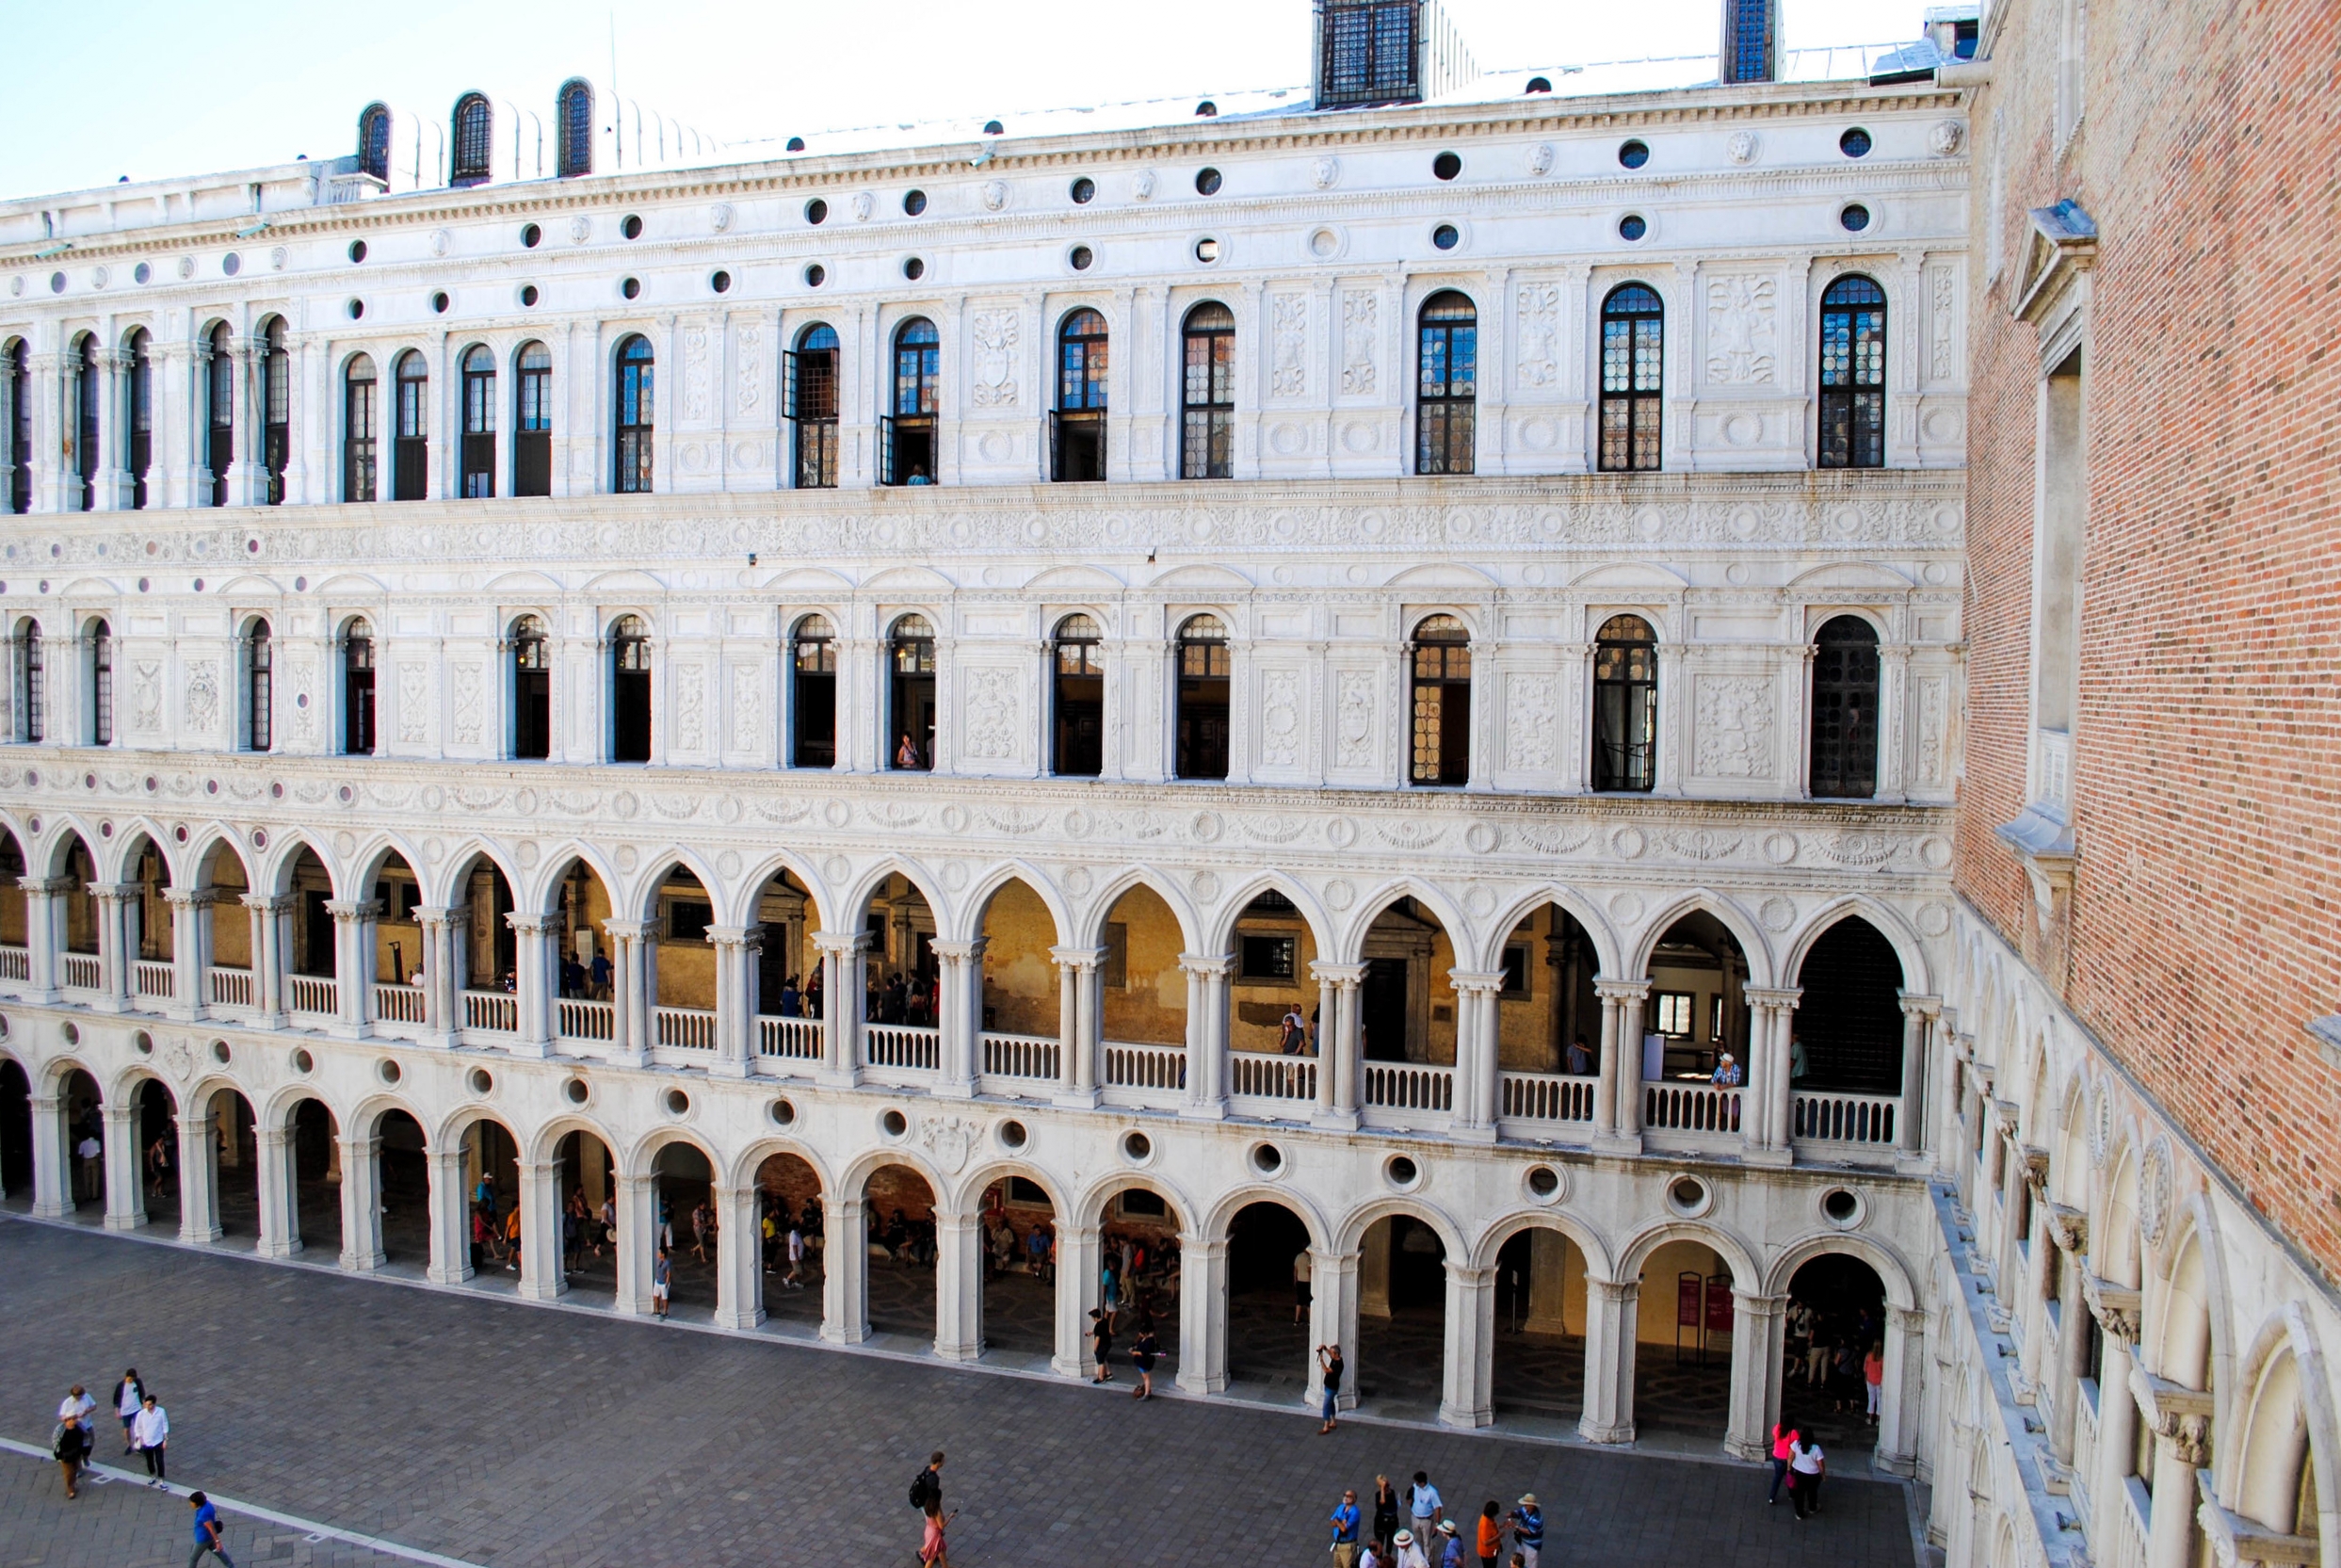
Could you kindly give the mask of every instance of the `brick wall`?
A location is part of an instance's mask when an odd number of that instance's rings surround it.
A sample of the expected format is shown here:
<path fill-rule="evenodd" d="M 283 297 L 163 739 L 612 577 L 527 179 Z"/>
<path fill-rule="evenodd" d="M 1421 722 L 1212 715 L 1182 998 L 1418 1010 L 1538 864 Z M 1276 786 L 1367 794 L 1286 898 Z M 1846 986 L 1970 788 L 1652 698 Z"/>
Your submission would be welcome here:
<path fill-rule="evenodd" d="M 2074 1010 L 2301 1246 L 2341 1275 L 2341 1073 L 2322 1063 L 2301 1024 L 2341 1010 L 2341 96 L 2327 4 L 2203 1 L 2088 6 L 2081 127 L 2059 151 L 2054 119 L 2060 0 L 2013 0 L 1991 49 L 1992 82 L 1973 96 L 1976 234 L 1986 255 L 1994 205 L 2006 237 L 1997 283 L 1974 273 L 1967 749 L 1955 874 L 1966 897 L 2041 963 Z M 2028 928 L 2029 889 L 2018 862 L 1991 833 L 2022 810 L 2026 743 L 2038 335 L 2009 313 L 2031 208 L 2076 199 L 2100 229 L 2089 329 L 2086 430 L 2090 503 L 2075 785 L 2078 870 L 2062 947 Z"/>

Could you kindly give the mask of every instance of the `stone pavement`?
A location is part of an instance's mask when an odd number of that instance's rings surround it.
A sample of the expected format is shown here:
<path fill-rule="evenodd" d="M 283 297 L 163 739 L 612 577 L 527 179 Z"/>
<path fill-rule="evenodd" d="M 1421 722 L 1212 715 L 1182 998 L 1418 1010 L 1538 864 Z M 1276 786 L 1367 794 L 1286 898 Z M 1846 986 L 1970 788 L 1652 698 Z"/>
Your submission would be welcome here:
<path fill-rule="evenodd" d="M 101 1391 L 134 1363 L 173 1414 L 172 1478 L 294 1515 L 483 1565 L 906 1561 L 917 1537 L 906 1486 L 929 1447 L 944 1447 L 954 1560 L 961 1564 L 1181 1564 L 1230 1552 L 1247 1563 L 1323 1561 L 1322 1517 L 1344 1487 L 1426 1468 L 1459 1508 L 1535 1490 L 1548 1509 L 1547 1563 L 1893 1564 L 1913 1561 L 1905 1494 L 1898 1485 L 1841 1477 L 1829 1483 L 1829 1512 L 1806 1524 L 1763 1503 L 1766 1469 L 1357 1422 L 1324 1439 L 1305 1414 L 1171 1398 L 1138 1406 L 1121 1390 L 942 1366 L 525 1305 L 486 1291 L 428 1290 L 9 1219 L 0 1225 L 0 1435 L 40 1444 L 64 1385 L 78 1380 Z M 95 1488 L 102 1508 L 59 1516 L 52 1467 L 0 1454 L 0 1562 L 145 1562 L 117 1517 L 136 1511 Z M 184 1540 L 183 1501 L 164 1512 L 169 1543 Z M 362 1561 L 277 1554 L 260 1561 Z"/>

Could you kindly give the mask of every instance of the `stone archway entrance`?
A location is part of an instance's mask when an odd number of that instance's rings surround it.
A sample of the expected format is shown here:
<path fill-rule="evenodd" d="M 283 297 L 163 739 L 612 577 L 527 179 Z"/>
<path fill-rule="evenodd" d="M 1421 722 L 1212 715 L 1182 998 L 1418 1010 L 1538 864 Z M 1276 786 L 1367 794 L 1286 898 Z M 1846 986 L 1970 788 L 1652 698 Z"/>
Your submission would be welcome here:
<path fill-rule="evenodd" d="M 1731 1268 L 1718 1251 L 1696 1240 L 1675 1239 L 1660 1244 L 1642 1264 L 1635 1323 L 1634 1419 L 1638 1431 L 1660 1431 L 1719 1442 L 1728 1435 L 1736 1306 Z"/>
<path fill-rule="evenodd" d="M 981 1336 L 988 1353 L 1045 1367 L 1056 1348 L 1057 1310 L 1054 1235 L 1058 1217 L 1044 1188 L 1026 1177 L 1009 1175 L 993 1182 L 984 1190 L 977 1220 L 981 1262 Z"/>
<path fill-rule="evenodd" d="M 1315 1283 L 1302 1284 L 1295 1269 L 1310 1263 L 1310 1234 L 1300 1216 L 1283 1204 L 1265 1201 L 1246 1204 L 1231 1220 L 1227 1252 L 1226 1369 L 1231 1387 L 1243 1383 L 1251 1393 L 1299 1399 L 1308 1385 L 1312 1360 L 1310 1296 Z"/>
<path fill-rule="evenodd" d="M 1444 1390 L 1446 1285 L 1445 1245 L 1433 1227 L 1409 1215 L 1396 1215 L 1376 1221 L 1366 1229 L 1360 1264 L 1358 1352 L 1354 1377 L 1361 1403 L 1414 1417 L 1435 1418 Z"/>
<path fill-rule="evenodd" d="M 1865 1362 L 1874 1349 L 1882 1360 L 1887 1300 L 1881 1277 L 1865 1260 L 1844 1253 L 1821 1253 L 1800 1266 L 1789 1284 L 1779 1417 L 1820 1437 L 1833 1468 L 1847 1468 L 1878 1446 L 1878 1431 L 1869 1414 Z"/>
<path fill-rule="evenodd" d="M 1583 1410 L 1587 1317 L 1587 1269 L 1583 1252 L 1558 1228 L 1539 1224 L 1511 1237 L 1499 1251 L 1496 1266 L 1490 1390 L 1493 1409 L 1497 1420 L 1557 1435 L 1574 1431 Z"/>
<path fill-rule="evenodd" d="M 866 1270 L 867 1318 L 871 1335 L 893 1334 L 930 1345 L 936 1334 L 936 1265 L 938 1242 L 933 1192 L 924 1177 L 908 1166 L 885 1165 L 871 1172 L 864 1185 Z M 854 1238 L 830 1237 L 831 1246 L 848 1245 Z"/>

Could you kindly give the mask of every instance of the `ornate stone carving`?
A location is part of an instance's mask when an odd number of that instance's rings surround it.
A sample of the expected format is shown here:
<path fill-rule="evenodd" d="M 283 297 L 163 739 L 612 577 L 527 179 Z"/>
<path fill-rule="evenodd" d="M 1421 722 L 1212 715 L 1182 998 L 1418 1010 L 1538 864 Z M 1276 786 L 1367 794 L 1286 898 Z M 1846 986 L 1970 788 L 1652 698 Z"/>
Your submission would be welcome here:
<path fill-rule="evenodd" d="M 187 668 L 186 721 L 189 729 L 199 734 L 215 730 L 218 724 L 219 689 L 218 662 L 207 658 L 190 661 Z"/>
<path fill-rule="evenodd" d="M 1313 179 L 1317 189 L 1328 189 L 1337 184 L 1342 168 L 1337 157 L 1327 155 L 1316 159 L 1313 167 Z"/>
<path fill-rule="evenodd" d="M 921 1120 L 920 1141 L 941 1169 L 947 1173 L 955 1174 L 963 1168 L 981 1128 L 979 1123 L 959 1117 L 928 1117 Z"/>
<path fill-rule="evenodd" d="M 1707 380 L 1715 385 L 1765 385 L 1775 380 L 1777 343 L 1777 282 L 1772 277 L 1740 274 L 1709 279 L 1707 288 Z"/>
<path fill-rule="evenodd" d="M 1522 283 L 1517 292 L 1516 302 L 1519 321 L 1518 384 L 1525 389 L 1544 389 L 1556 385 L 1558 377 L 1561 291 L 1558 284 L 1545 280 Z"/>
<path fill-rule="evenodd" d="M 971 317 L 974 374 L 973 404 L 978 408 L 1009 408 L 1017 404 L 1016 352 L 1020 333 L 1019 315 L 1013 307 L 977 311 Z"/>
<path fill-rule="evenodd" d="M 1945 782 L 1946 735 L 1948 717 L 1948 682 L 1942 676 L 1923 677 L 1915 683 L 1917 699 L 1918 778 L 1922 784 L 1940 784 Z"/>
<path fill-rule="evenodd" d="M 1766 677 L 1704 675 L 1697 681 L 1695 771 L 1705 778 L 1768 778 L 1773 770 L 1773 723 L 1770 683 Z"/>
<path fill-rule="evenodd" d="M 996 667 L 977 669 L 967 673 L 966 731 L 962 752 L 970 759 L 1002 761 L 1016 756 L 1020 719 L 1019 683 L 1016 671 Z"/>
<path fill-rule="evenodd" d="M 398 667 L 398 733 L 401 743 L 421 744 L 427 739 L 428 731 L 428 670 L 422 662 L 410 660 Z"/>
<path fill-rule="evenodd" d="M 2140 1235 L 2149 1246 L 2160 1246 L 2168 1233 L 2174 1206 L 2171 1155 L 2167 1139 L 2158 1139 L 2147 1150 L 2139 1165 L 2138 1201 Z"/>
<path fill-rule="evenodd" d="M 1556 766 L 1558 752 L 1558 694 L 1556 678 L 1547 672 L 1513 671 L 1506 676 L 1506 766 L 1514 770 L 1547 771 Z"/>
<path fill-rule="evenodd" d="M 133 666 L 132 706 L 132 729 L 144 733 L 155 732 L 161 728 L 162 690 L 160 661 L 139 659 Z"/>
<path fill-rule="evenodd" d="M 761 671 L 753 665 L 743 664 L 733 666 L 731 708 L 733 747 L 737 752 L 754 752 L 761 749 L 763 741 L 763 687 Z"/>
<path fill-rule="evenodd" d="M 1726 152 L 1730 160 L 1736 165 L 1746 165 L 1753 161 L 1759 150 L 1759 139 L 1755 133 L 1746 130 L 1740 130 L 1733 133 L 1727 141 Z"/>
<path fill-rule="evenodd" d="M 763 352 L 764 347 L 760 324 L 749 320 L 738 327 L 735 338 L 735 401 L 738 412 L 744 415 L 752 415 L 760 407 L 765 373 Z"/>
<path fill-rule="evenodd" d="M 476 662 L 457 665 L 452 671 L 452 728 L 454 740 L 460 744 L 471 745 L 479 742 L 482 727 L 482 710 L 481 698 L 484 671 Z"/>
<path fill-rule="evenodd" d="M 1534 176 L 1542 176 L 1550 172 L 1555 163 L 1556 154 L 1553 146 L 1548 143 L 1537 143 L 1528 150 L 1526 161 L 1527 171 Z"/>
<path fill-rule="evenodd" d="M 704 747 L 704 718 L 705 683 L 703 667 L 695 663 L 683 665 L 675 669 L 673 677 L 675 689 L 675 745 L 679 752 L 695 754 Z"/>
<path fill-rule="evenodd" d="M 1142 202 L 1149 200 L 1154 192 L 1156 186 L 1155 174 L 1150 170 L 1145 170 L 1134 176 L 1131 185 L 1133 199 Z"/>
<path fill-rule="evenodd" d="M 1292 670 L 1269 670 L 1262 676 L 1262 764 L 1273 768 L 1297 767 L 1300 759 L 1300 674 Z"/>
<path fill-rule="evenodd" d="M 1370 768 L 1374 760 L 1373 737 L 1377 682 L 1374 673 L 1366 670 L 1340 671 L 1335 686 L 1335 743 L 1337 766 L 1347 768 Z"/>
<path fill-rule="evenodd" d="M 683 367 L 682 389 L 682 417 L 688 423 L 703 423 L 710 418 L 712 400 L 712 375 L 709 330 L 703 322 L 685 326 L 681 332 Z"/>
<path fill-rule="evenodd" d="M 982 204 L 987 211 L 993 212 L 1001 211 L 1007 203 L 1009 196 L 1009 186 L 1003 182 L 996 179 L 983 183 L 979 194 Z"/>
<path fill-rule="evenodd" d="M 1945 157 L 1956 155 L 1964 143 L 1964 127 L 1958 121 L 1945 121 L 1937 123 L 1929 133 L 1929 147 L 1935 155 Z"/>
<path fill-rule="evenodd" d="M 1375 392 L 1378 323 L 1378 296 L 1371 293 L 1345 293 L 1342 299 L 1342 393 L 1347 396 L 1364 396 Z"/>
<path fill-rule="evenodd" d="M 1939 267 L 1931 272 L 1929 332 L 1929 379 L 1938 383 L 1951 382 L 1956 377 L 1955 335 L 1957 293 L 1957 278 L 1949 267 Z"/>
<path fill-rule="evenodd" d="M 1280 397 L 1297 397 L 1304 395 L 1307 388 L 1306 345 L 1309 300 L 1304 295 L 1277 295 L 1271 297 L 1272 336 L 1271 395 Z"/>

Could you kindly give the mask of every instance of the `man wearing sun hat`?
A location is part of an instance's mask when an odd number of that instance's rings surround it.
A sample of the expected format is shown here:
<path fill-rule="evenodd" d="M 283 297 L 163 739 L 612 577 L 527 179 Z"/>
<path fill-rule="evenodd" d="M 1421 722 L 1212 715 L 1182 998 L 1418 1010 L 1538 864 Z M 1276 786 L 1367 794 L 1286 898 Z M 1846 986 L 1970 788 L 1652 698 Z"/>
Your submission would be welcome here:
<path fill-rule="evenodd" d="M 1392 1537 L 1392 1544 L 1397 1554 L 1397 1568 L 1429 1568 L 1423 1549 L 1411 1530 L 1401 1528 Z"/>
<path fill-rule="evenodd" d="M 1535 1494 L 1529 1493 L 1523 1495 L 1510 1515 L 1515 1546 L 1523 1561 L 1523 1568 L 1538 1568 L 1543 1532 L 1543 1520 Z"/>

